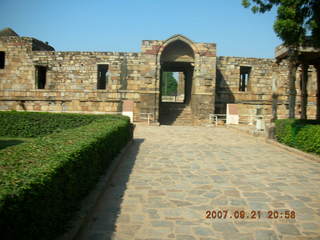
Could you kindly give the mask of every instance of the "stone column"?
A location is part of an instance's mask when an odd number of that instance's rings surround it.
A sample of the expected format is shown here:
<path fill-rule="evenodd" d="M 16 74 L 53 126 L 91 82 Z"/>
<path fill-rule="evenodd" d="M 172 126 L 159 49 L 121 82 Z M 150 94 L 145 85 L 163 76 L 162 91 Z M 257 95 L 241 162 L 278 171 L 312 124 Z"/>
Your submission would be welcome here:
<path fill-rule="evenodd" d="M 181 96 L 184 95 L 185 89 L 185 76 L 184 72 L 179 72 L 179 80 L 177 90 L 177 96 Z"/>
<path fill-rule="evenodd" d="M 289 82 L 289 118 L 295 118 L 295 114 L 296 98 L 296 93 L 297 93 L 295 85 L 296 79 L 296 73 L 298 65 L 297 64 L 295 61 L 289 59 L 289 64 L 288 62 L 289 68 L 289 72 L 288 76 Z"/>
<path fill-rule="evenodd" d="M 301 119 L 307 119 L 307 113 L 308 95 L 307 89 L 308 77 L 308 70 L 309 66 L 308 64 L 304 64 L 301 66 L 302 70 L 301 87 Z"/>
<path fill-rule="evenodd" d="M 317 91 L 316 96 L 317 98 L 316 102 L 317 100 L 317 108 L 316 119 L 319 120 L 320 120 L 320 63 L 319 65 L 315 65 L 315 67 L 317 71 Z"/>
<path fill-rule="evenodd" d="M 278 73 L 277 68 L 278 70 L 279 66 L 278 64 L 274 64 L 273 67 L 272 85 L 272 117 L 271 122 L 275 122 L 276 121 L 278 117 L 277 113 L 278 107 L 278 98 L 279 94 L 278 87 Z"/>
<path fill-rule="evenodd" d="M 278 95 L 277 93 L 273 93 L 272 96 L 272 117 L 271 121 L 274 122 L 278 119 L 277 111 L 278 107 Z"/>

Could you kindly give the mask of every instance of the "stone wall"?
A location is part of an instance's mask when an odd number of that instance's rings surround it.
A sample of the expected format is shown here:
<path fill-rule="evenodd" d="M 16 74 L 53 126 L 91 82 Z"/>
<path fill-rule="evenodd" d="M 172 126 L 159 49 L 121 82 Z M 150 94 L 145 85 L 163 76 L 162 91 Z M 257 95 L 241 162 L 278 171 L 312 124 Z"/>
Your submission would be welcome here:
<path fill-rule="evenodd" d="M 262 109 L 262 113 L 268 121 L 271 119 L 272 109 L 272 94 L 278 94 L 278 118 L 287 118 L 288 114 L 288 69 L 287 64 L 284 60 L 281 64 L 277 64 L 274 59 L 231 57 L 219 57 L 217 61 L 217 75 L 216 98 L 216 104 L 215 113 L 225 113 L 227 103 L 236 103 L 241 104 L 242 114 L 245 115 L 246 109 L 242 106 L 247 106 L 247 115 L 256 114 L 257 109 Z M 308 114 L 310 118 L 315 118 L 315 114 L 316 110 L 315 106 L 316 98 L 316 78 L 314 69 L 310 69 L 310 80 L 308 84 L 309 94 Z M 239 91 L 240 71 L 240 67 L 251 67 L 248 83 L 247 91 Z M 297 104 L 296 111 L 298 117 L 300 110 L 300 73 L 298 70 L 297 75 L 296 90 L 297 88 Z"/>
<path fill-rule="evenodd" d="M 33 75 L 34 69 L 32 61 L 30 55 L 32 52 L 32 46 L 33 46 L 31 38 L 23 38 L 11 36 L 9 37 L 0 37 L 0 51 L 5 51 L 5 65 L 4 69 L 0 69 L 0 90 L 5 90 L 9 91 L 16 90 L 27 90 L 34 89 L 34 82 L 28 77 Z"/>
<path fill-rule="evenodd" d="M 143 40 L 140 53 L 100 52 L 57 52 L 49 45 L 33 38 L 13 36 L 0 37 L 0 50 L 5 52 L 5 68 L 0 70 L 0 110 L 54 111 L 59 112 L 112 113 L 121 113 L 123 100 L 129 100 L 133 102 L 134 120 L 138 121 L 141 113 L 152 113 L 156 122 L 159 118 L 160 82 L 161 61 L 185 62 L 191 65 L 193 70 L 191 80 L 190 106 L 194 117 L 198 120 L 207 120 L 210 113 L 225 113 L 226 103 L 239 103 L 243 112 L 253 114 L 261 108 L 265 116 L 270 120 L 271 114 L 272 95 L 278 95 L 278 112 L 280 118 L 287 117 L 288 108 L 287 95 L 288 91 L 287 66 L 285 62 L 279 65 L 272 59 L 245 58 L 235 57 L 216 57 L 216 45 L 212 43 L 195 43 L 181 35 L 176 35 L 164 41 L 156 40 Z M 315 115 L 316 88 L 316 76 L 314 68 L 310 68 L 310 79 L 308 84 L 309 96 L 308 116 L 314 119 Z M 97 89 L 99 63 L 108 65 L 108 77 L 106 89 Z M 46 84 L 44 89 L 38 89 L 36 81 L 36 66 L 46 66 Z M 250 69 L 249 80 L 245 91 L 239 91 L 240 72 L 244 69 Z M 300 110 L 300 75 L 297 71 L 297 117 Z"/>
<path fill-rule="evenodd" d="M 122 110 L 122 99 L 129 99 L 139 103 L 140 80 L 139 57 L 138 53 L 87 52 L 55 52 L 53 48 L 40 41 L 31 38 L 9 37 L 1 37 L 0 42 L 0 51 L 5 51 L 6 57 L 6 64 L 5 68 L 0 70 L 0 97 L 1 101 L 0 110 L 7 110 L 51 111 L 80 112 L 109 113 L 120 113 Z M 106 89 L 100 90 L 97 89 L 97 64 L 105 64 L 109 65 L 108 74 L 108 83 Z M 35 66 L 45 66 L 47 69 L 47 77 L 45 89 L 37 89 L 35 77 Z"/>
<path fill-rule="evenodd" d="M 143 70 L 141 74 L 144 78 L 143 82 L 147 83 L 145 87 L 150 92 L 145 94 L 144 102 L 141 100 L 142 108 L 146 108 L 150 107 L 154 109 L 155 114 L 158 114 L 160 88 L 160 78 L 161 60 L 167 61 L 178 62 L 184 61 L 192 63 L 194 67 L 192 82 L 191 102 L 192 112 L 194 116 L 199 119 L 203 119 L 207 120 L 210 113 L 213 113 L 216 77 L 216 45 L 213 43 L 195 43 L 181 35 L 175 35 L 165 41 L 153 40 L 145 40 L 142 42 L 141 53 L 141 59 L 144 64 Z M 185 49 L 175 43 L 180 41 L 188 45 L 191 49 Z"/>

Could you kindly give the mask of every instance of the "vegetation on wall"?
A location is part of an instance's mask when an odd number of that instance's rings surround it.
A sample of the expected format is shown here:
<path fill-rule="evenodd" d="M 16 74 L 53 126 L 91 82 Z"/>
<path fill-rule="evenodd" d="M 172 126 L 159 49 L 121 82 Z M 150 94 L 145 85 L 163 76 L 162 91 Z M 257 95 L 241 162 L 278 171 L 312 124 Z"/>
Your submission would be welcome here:
<path fill-rule="evenodd" d="M 276 139 L 280 142 L 292 147 L 311 153 L 320 154 L 320 121 L 314 120 L 304 120 L 286 119 L 276 120 L 276 127 L 275 131 Z"/>
<path fill-rule="evenodd" d="M 60 118 L 64 118 L 67 126 L 69 124 L 69 129 L 56 131 L 51 134 L 43 136 L 43 132 L 38 132 L 33 126 L 34 122 L 27 120 L 36 119 L 35 115 L 46 118 L 47 114 L 37 113 L 32 113 L 34 118 L 25 119 L 28 114 L 22 113 L 20 121 L 17 113 L 6 113 L 11 116 L 20 124 L 14 123 L 21 127 L 22 135 L 26 134 L 35 136 L 42 135 L 27 142 L 0 150 L 0 226 L 2 239 L 53 239 L 60 233 L 64 231 L 68 221 L 79 205 L 80 201 L 90 190 L 111 161 L 132 137 L 132 127 L 127 117 L 104 115 L 96 116 L 80 115 L 49 114 L 51 121 L 47 119 L 48 126 L 60 126 L 55 130 L 63 128 Z M 91 119 L 82 122 L 89 123 L 75 128 L 70 127 L 81 123 L 74 120 L 74 116 Z M 27 131 L 23 125 L 23 121 L 35 131 Z M 9 126 L 3 125 L 7 130 L 1 133 L 10 134 Z M 47 127 L 48 132 L 52 131 L 55 127 Z M 14 129 L 12 134 L 20 135 Z M 39 128 L 47 126 L 38 125 Z M 5 123 L 2 118 L 1 124 Z"/>

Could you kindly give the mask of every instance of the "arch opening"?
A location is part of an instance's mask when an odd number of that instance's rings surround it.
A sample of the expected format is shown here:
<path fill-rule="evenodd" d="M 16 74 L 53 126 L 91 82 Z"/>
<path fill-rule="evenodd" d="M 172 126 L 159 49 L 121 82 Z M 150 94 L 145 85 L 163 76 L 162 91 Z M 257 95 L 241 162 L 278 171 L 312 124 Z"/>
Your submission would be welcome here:
<path fill-rule="evenodd" d="M 177 124 L 185 125 L 192 124 L 192 113 L 190 104 L 191 100 L 193 86 L 192 82 L 194 67 L 195 55 L 191 46 L 187 43 L 179 39 L 178 39 L 165 46 L 160 56 L 160 88 L 159 111 L 159 122 L 166 125 Z"/>

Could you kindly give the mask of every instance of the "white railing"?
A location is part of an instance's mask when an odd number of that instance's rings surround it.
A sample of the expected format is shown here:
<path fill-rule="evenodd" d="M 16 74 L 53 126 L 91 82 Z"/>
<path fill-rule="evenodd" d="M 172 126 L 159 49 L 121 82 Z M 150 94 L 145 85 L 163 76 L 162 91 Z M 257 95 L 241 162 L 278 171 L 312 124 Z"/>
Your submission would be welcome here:
<path fill-rule="evenodd" d="M 209 114 L 209 120 L 211 123 L 215 123 L 216 127 L 218 124 L 219 119 L 221 121 L 226 121 L 226 114 Z"/>
<path fill-rule="evenodd" d="M 140 113 L 140 120 L 147 120 L 148 124 L 149 126 L 150 124 L 151 123 L 149 122 L 154 121 L 154 114 L 152 113 Z"/>
<path fill-rule="evenodd" d="M 252 125 L 256 125 L 257 130 L 261 130 L 265 128 L 265 116 L 263 115 L 254 115 L 250 114 L 252 115 L 239 115 L 239 123 L 242 124 Z M 227 115 L 225 114 L 209 114 L 209 121 L 217 126 L 219 121 L 223 121 L 226 122 Z M 242 119 L 245 118 L 246 118 L 246 120 Z"/>
<path fill-rule="evenodd" d="M 181 95 L 177 96 L 162 96 L 161 99 L 162 102 L 183 102 L 185 97 L 183 96 L 185 95 Z"/>

